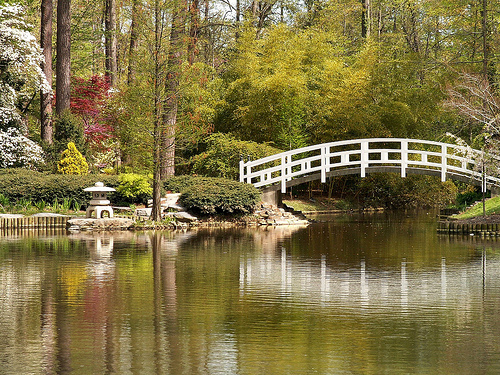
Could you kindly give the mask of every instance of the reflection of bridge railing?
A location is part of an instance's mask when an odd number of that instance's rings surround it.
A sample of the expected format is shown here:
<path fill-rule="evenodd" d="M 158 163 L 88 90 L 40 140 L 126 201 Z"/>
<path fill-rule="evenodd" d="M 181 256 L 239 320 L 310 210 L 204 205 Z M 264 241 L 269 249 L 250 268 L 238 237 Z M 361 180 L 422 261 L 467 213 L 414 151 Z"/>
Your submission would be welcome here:
<path fill-rule="evenodd" d="M 413 304 L 434 308 L 444 303 L 452 306 L 456 303 L 472 303 L 477 296 L 481 294 L 481 280 L 490 286 L 499 285 L 499 259 L 489 259 L 487 265 L 485 254 L 481 261 L 459 263 L 453 262 L 447 265 L 446 259 L 442 257 L 440 267 L 431 267 L 424 269 L 407 264 L 405 260 L 388 268 L 379 269 L 366 264 L 365 260 L 361 260 L 359 264 L 330 265 L 324 255 L 319 262 L 310 261 L 306 262 L 294 257 L 283 248 L 281 254 L 267 254 L 253 258 L 243 257 L 240 260 L 239 285 L 241 294 L 250 293 L 254 295 L 262 294 L 268 301 L 279 300 L 281 304 L 286 299 L 297 304 L 335 306 L 340 306 L 344 309 L 355 311 L 358 306 L 385 309 L 394 309 L 399 304 L 404 311 Z"/>
<path fill-rule="evenodd" d="M 480 185 L 483 180 L 483 173 L 477 168 L 476 161 L 481 155 L 481 151 L 469 149 L 461 146 L 439 142 L 411 139 L 387 138 L 373 138 L 342 141 L 321 144 L 288 151 L 253 161 L 240 161 L 240 181 L 250 183 L 257 187 L 280 184 L 282 193 L 286 192 L 287 187 L 313 180 L 320 179 L 324 183 L 327 177 L 352 174 L 360 174 L 363 178 L 367 173 L 386 172 L 400 172 L 402 177 L 406 177 L 407 173 L 434 175 L 440 176 L 443 182 L 448 178 Z M 484 180 L 487 186 L 500 187 L 500 179 L 486 174 Z"/>

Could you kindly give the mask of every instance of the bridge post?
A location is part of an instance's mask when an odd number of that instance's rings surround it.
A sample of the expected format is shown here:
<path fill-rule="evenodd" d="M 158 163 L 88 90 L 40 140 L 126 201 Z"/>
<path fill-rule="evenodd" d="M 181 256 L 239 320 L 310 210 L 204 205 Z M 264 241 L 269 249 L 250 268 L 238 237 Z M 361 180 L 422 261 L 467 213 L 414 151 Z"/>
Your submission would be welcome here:
<path fill-rule="evenodd" d="M 325 146 L 321 147 L 321 183 L 326 183 L 326 178 L 327 158 L 327 151 Z"/>
<path fill-rule="evenodd" d="M 408 162 L 408 141 L 406 140 L 401 140 L 401 177 L 404 178 L 406 177 L 406 170 Z"/>
<path fill-rule="evenodd" d="M 286 162 L 287 156 L 285 155 L 281 157 L 281 191 L 284 195 L 286 192 Z"/>
<path fill-rule="evenodd" d="M 369 145 L 368 141 L 362 141 L 360 146 L 361 152 L 360 158 L 361 160 L 360 169 L 361 169 L 360 173 L 361 177 L 362 178 L 366 177 L 366 167 L 368 163 L 369 156 Z"/>
<path fill-rule="evenodd" d="M 244 156 L 240 155 L 239 170 L 239 180 L 240 182 L 244 182 L 244 164 L 243 157 Z"/>
<path fill-rule="evenodd" d="M 442 149 L 441 154 L 441 181 L 444 182 L 446 181 L 447 167 L 447 145 L 442 145 L 441 148 Z"/>
<path fill-rule="evenodd" d="M 247 183 L 251 183 L 251 170 L 252 168 L 250 164 L 251 160 L 251 156 L 249 155 L 247 155 L 248 160 L 247 165 L 246 175 L 247 179 Z"/>

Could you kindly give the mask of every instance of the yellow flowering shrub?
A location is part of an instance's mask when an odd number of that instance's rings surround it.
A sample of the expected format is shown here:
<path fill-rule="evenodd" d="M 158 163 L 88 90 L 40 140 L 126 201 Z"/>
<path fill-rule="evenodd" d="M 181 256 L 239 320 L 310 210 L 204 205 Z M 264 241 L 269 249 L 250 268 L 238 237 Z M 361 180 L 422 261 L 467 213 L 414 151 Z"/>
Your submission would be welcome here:
<path fill-rule="evenodd" d="M 85 158 L 77 149 L 73 142 L 69 142 L 66 150 L 63 151 L 61 160 L 58 163 L 58 173 L 64 174 L 83 175 L 87 174 L 89 169 L 88 164 Z"/>

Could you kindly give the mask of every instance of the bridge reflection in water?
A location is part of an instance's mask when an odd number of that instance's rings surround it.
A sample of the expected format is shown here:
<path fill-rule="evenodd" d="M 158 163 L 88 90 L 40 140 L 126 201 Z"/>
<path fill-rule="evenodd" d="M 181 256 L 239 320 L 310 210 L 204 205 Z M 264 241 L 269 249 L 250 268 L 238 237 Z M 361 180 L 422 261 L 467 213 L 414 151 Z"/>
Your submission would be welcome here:
<path fill-rule="evenodd" d="M 479 291 L 485 287 L 486 274 L 490 280 L 500 280 L 500 263 L 497 259 L 486 262 L 485 252 L 481 262 L 454 264 L 451 270 L 447 269 L 446 258 L 442 258 L 440 268 L 410 270 L 406 260 L 401 260 L 399 270 L 370 269 L 363 258 L 357 267 L 342 268 L 329 266 L 324 254 L 317 263 L 293 258 L 283 247 L 280 255 L 266 254 L 253 258 L 243 257 L 240 261 L 239 282 L 241 296 L 247 293 L 260 294 L 268 298 L 287 298 L 297 305 L 336 306 L 355 309 L 361 307 L 392 310 L 398 306 L 403 312 L 407 310 L 410 302 L 414 304 L 418 301 L 419 309 L 426 306 L 433 308 L 446 305 L 450 294 L 454 301 L 466 302 L 477 297 Z"/>

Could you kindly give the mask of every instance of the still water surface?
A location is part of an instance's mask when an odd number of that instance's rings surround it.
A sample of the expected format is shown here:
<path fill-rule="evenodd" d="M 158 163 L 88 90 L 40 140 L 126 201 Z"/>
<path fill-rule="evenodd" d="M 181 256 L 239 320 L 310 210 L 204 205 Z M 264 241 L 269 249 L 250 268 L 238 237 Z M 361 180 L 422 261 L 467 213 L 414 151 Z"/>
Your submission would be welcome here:
<path fill-rule="evenodd" d="M 213 229 L 181 233 L 57 234 L 2 235 L 0 241 L 0 374 L 43 374 L 60 373 L 83 374 L 491 374 L 500 373 L 500 241 L 467 236 L 453 237 L 436 234 L 436 219 L 434 214 L 385 214 L 321 217 L 324 221 L 309 226 L 268 229 Z"/>

